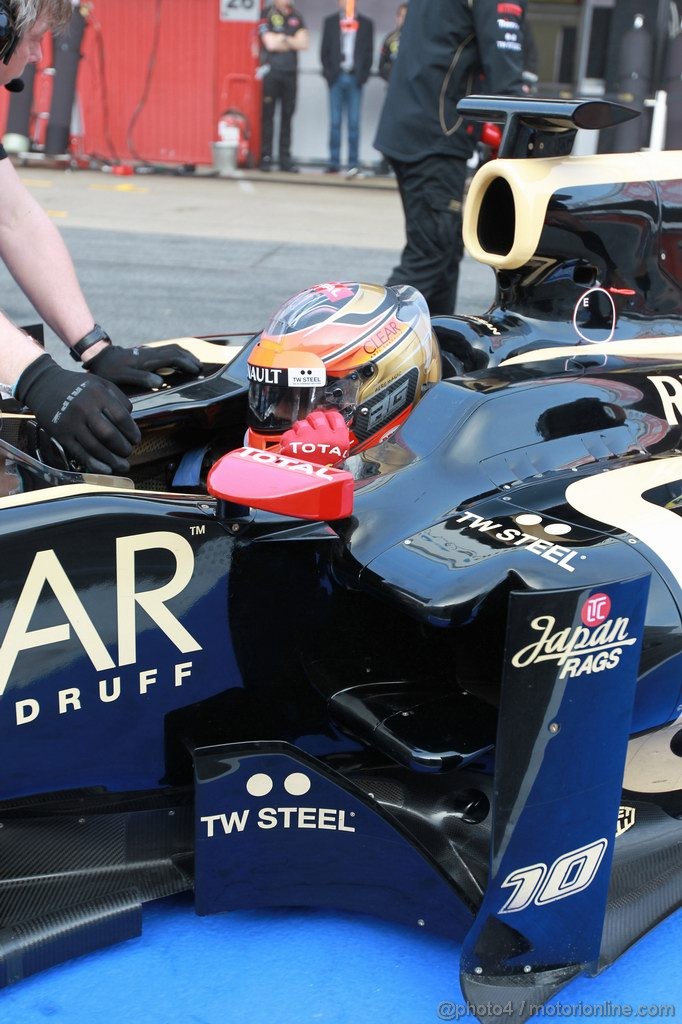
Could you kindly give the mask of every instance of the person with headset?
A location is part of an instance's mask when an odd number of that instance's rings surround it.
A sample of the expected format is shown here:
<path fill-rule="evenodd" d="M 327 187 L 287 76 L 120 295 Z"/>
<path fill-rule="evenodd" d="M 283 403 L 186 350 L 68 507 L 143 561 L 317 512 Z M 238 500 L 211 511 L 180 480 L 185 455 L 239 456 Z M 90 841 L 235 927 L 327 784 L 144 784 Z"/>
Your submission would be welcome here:
<path fill-rule="evenodd" d="M 0 145 L 0 256 L 15 280 L 45 322 L 55 331 L 87 373 L 63 369 L 30 337 L 0 313 L 0 379 L 21 403 L 31 410 L 40 426 L 62 446 L 67 456 L 90 471 L 109 474 L 127 472 L 129 455 L 141 436 L 131 414 L 132 404 L 117 386 L 154 387 L 162 382 L 155 370 L 169 366 L 194 376 L 202 370 L 199 361 L 176 345 L 134 349 L 113 345 L 106 331 L 96 324 L 80 287 L 71 258 L 56 227 L 21 182 L 4 149 Z M 72 0 L 0 0 L 0 87 L 17 81 L 28 64 L 41 61 L 41 40 L 47 31 L 58 31 L 66 26 L 73 10 Z"/>

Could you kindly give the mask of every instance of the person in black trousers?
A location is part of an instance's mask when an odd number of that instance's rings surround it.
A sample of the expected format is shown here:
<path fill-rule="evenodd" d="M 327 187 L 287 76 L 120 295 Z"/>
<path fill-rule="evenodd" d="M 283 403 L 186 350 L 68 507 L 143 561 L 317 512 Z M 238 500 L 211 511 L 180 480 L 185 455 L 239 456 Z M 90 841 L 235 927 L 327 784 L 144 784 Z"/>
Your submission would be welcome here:
<path fill-rule="evenodd" d="M 461 214 L 468 160 L 474 149 L 470 127 L 455 106 L 482 73 L 487 94 L 522 95 L 523 30 L 527 0 L 410 0 L 374 144 L 389 160 L 396 175 L 405 216 L 406 242 L 400 261 L 387 281 L 388 286 L 407 282 L 425 295 L 431 315 L 454 313 L 459 265 L 463 253 Z"/>
<path fill-rule="evenodd" d="M 309 35 L 301 15 L 288 0 L 274 0 L 273 4 L 265 9 L 259 28 L 261 51 L 261 73 L 263 77 L 263 107 L 262 112 L 261 169 L 267 171 L 271 169 L 275 105 L 280 103 L 279 166 L 282 171 L 293 172 L 297 170 L 291 158 L 291 123 L 296 104 L 298 67 L 298 52 L 307 49 L 309 45 Z"/>
<path fill-rule="evenodd" d="M 348 129 L 348 162 L 349 174 L 357 173 L 359 161 L 360 117 L 362 90 L 369 77 L 373 59 L 374 33 L 373 22 L 365 16 L 355 13 L 352 1 L 350 10 L 346 0 L 339 0 L 339 12 L 329 16 L 324 21 L 320 55 L 323 74 L 329 86 L 330 106 L 330 156 L 327 171 L 335 174 L 340 168 L 341 134 L 343 111 L 346 110 Z"/>

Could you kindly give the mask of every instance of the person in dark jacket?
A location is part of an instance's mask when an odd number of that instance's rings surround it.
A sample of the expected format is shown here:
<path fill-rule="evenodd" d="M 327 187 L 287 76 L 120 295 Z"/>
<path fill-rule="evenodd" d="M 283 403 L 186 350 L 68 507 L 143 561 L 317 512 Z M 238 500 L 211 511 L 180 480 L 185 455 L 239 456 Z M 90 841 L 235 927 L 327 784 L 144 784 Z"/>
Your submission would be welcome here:
<path fill-rule="evenodd" d="M 291 158 L 291 122 L 296 107 L 298 60 L 298 53 L 308 48 L 309 35 L 301 14 L 286 0 L 274 0 L 273 4 L 265 9 L 259 27 L 259 34 L 261 46 L 261 72 L 263 76 L 263 98 L 261 154 L 261 169 L 267 171 L 271 169 L 275 104 L 280 103 L 279 154 L 279 165 L 281 170 L 291 172 L 297 170 Z"/>
<path fill-rule="evenodd" d="M 488 94 L 523 94 L 523 22 L 528 0 L 410 0 L 409 6 L 374 144 L 389 160 L 396 174 L 405 216 L 406 242 L 400 261 L 388 279 L 387 285 L 406 283 L 418 288 L 426 298 L 432 315 L 454 313 L 459 265 L 462 255 L 461 214 L 468 159 L 473 151 L 473 140 L 466 121 L 457 113 L 456 103 L 472 89 L 472 83 L 483 73 Z"/>
<path fill-rule="evenodd" d="M 387 84 L 390 80 L 391 74 L 399 49 L 400 35 L 407 12 L 408 4 L 404 2 L 399 4 L 396 13 L 396 27 L 384 37 L 380 48 L 378 70 L 379 75 Z M 390 164 L 383 154 L 381 160 L 376 170 L 377 175 L 388 175 L 390 171 Z"/>
<path fill-rule="evenodd" d="M 380 50 L 379 58 L 378 71 L 381 78 L 388 83 L 390 79 L 393 66 L 398 54 L 401 30 L 407 13 L 408 3 L 404 2 L 399 4 L 396 13 L 396 27 L 384 37 Z"/>
<path fill-rule="evenodd" d="M 360 117 L 362 90 L 369 77 L 373 59 L 374 35 L 373 22 L 365 16 L 355 12 L 353 0 L 339 0 L 339 12 L 329 16 L 324 20 L 320 55 L 323 74 L 329 86 L 330 106 L 330 157 L 327 172 L 337 173 L 340 169 L 341 133 L 344 108 L 346 112 L 348 130 L 348 160 L 349 174 L 357 173 L 359 159 Z"/>

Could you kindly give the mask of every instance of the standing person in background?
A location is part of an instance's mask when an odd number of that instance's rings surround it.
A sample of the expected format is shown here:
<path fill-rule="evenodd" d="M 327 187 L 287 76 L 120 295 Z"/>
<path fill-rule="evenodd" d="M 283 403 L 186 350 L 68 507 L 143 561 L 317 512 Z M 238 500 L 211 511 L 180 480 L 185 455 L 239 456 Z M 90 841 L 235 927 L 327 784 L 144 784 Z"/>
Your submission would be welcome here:
<path fill-rule="evenodd" d="M 380 50 L 378 70 L 380 77 L 388 83 L 390 81 L 392 69 L 398 53 L 400 40 L 400 34 L 407 13 L 408 3 L 404 2 L 399 4 L 396 14 L 396 27 L 384 37 Z"/>
<path fill-rule="evenodd" d="M 387 83 L 389 83 L 393 66 L 398 54 L 401 30 L 405 20 L 408 4 L 404 2 L 398 5 L 396 16 L 396 27 L 384 37 L 381 46 L 379 57 L 378 71 L 381 78 Z M 384 155 L 378 165 L 376 173 L 382 175 L 388 175 L 390 171 L 390 165 Z"/>
<path fill-rule="evenodd" d="M 348 134 L 348 176 L 358 174 L 359 156 L 360 118 L 362 90 L 369 77 L 373 59 L 374 33 L 373 21 L 361 14 L 356 13 L 354 0 L 339 0 L 339 12 L 329 16 L 324 21 L 320 55 L 323 74 L 329 86 L 330 106 L 330 158 L 326 173 L 337 173 L 340 169 L 341 131 L 344 108 L 347 116 Z"/>
<path fill-rule="evenodd" d="M 309 45 L 309 34 L 301 15 L 288 0 L 274 0 L 273 4 L 265 9 L 259 28 L 261 48 L 261 69 L 263 84 L 262 134 L 260 170 L 271 170 L 275 104 L 280 104 L 279 165 L 282 171 L 294 172 L 298 170 L 291 158 L 291 122 L 296 107 L 298 64 L 298 53 L 307 49 Z"/>
<path fill-rule="evenodd" d="M 523 95 L 523 21 L 528 0 L 410 0 L 400 43 L 374 145 L 390 161 L 397 178 L 405 217 L 406 243 L 400 261 L 389 278 L 387 285 L 411 284 L 425 295 L 431 315 L 454 313 L 459 265 L 463 253 L 461 210 L 469 157 L 474 149 L 466 120 L 457 112 L 456 103 L 471 90 L 471 82 L 483 72 L 487 94 Z"/>

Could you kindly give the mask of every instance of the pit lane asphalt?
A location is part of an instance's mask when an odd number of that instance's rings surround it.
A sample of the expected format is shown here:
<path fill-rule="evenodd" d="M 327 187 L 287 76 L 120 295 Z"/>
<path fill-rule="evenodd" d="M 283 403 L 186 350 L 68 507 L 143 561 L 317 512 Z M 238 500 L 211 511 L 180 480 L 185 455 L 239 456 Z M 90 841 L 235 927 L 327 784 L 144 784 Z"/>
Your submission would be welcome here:
<path fill-rule="evenodd" d="M 391 181 L 324 184 L 324 178 L 273 180 L 261 174 L 232 180 L 205 176 L 134 175 L 122 178 L 101 172 L 18 167 L 20 178 L 58 226 L 68 247 L 94 315 L 118 343 L 131 345 L 149 340 L 199 334 L 259 330 L 282 301 L 307 285 L 332 280 L 385 281 L 398 257 L 404 241 L 402 211 L 397 191 Z M 492 271 L 465 257 L 460 276 L 458 311 L 479 314 L 488 307 L 494 291 Z M 0 308 L 17 323 L 34 323 L 38 318 L 5 269 L 0 265 Z M 47 348 L 64 366 L 74 367 L 62 345 L 48 331 Z"/>

